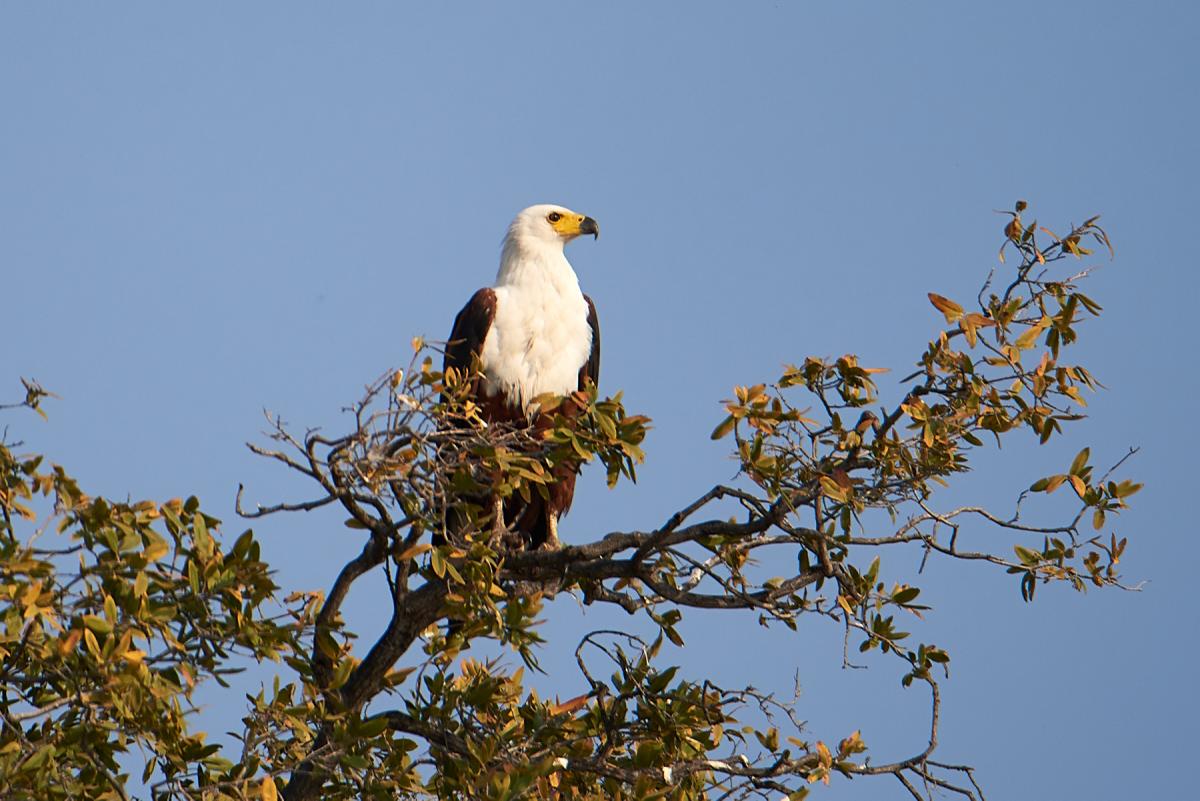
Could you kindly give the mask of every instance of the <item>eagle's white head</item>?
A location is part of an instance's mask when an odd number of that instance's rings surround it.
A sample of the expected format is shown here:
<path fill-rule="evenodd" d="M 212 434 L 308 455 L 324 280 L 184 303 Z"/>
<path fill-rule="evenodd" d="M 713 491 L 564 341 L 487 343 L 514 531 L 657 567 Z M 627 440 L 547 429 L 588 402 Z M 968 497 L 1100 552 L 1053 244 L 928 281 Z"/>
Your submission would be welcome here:
<path fill-rule="evenodd" d="M 591 234 L 598 239 L 599 227 L 593 218 L 555 204 L 540 204 L 523 209 L 512 221 L 503 242 L 498 283 L 523 282 L 529 280 L 541 281 L 547 278 L 575 281 L 574 273 L 562 250 L 566 244 L 581 235 Z"/>
<path fill-rule="evenodd" d="M 523 209 L 513 220 L 508 230 L 505 240 L 506 246 L 511 242 L 520 246 L 542 246 L 557 247 L 560 251 L 566 243 L 581 235 L 591 234 L 598 239 L 599 227 L 594 219 L 561 206 L 552 204 L 540 204 Z"/>

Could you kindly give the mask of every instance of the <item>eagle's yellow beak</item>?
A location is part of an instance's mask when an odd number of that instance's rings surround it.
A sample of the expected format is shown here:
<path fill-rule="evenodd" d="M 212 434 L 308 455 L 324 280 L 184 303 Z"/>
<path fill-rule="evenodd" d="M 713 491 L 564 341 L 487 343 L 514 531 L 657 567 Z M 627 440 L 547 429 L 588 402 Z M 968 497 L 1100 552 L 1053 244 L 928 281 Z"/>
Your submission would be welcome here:
<path fill-rule="evenodd" d="M 597 238 L 599 233 L 598 223 L 592 217 L 574 213 L 563 214 L 563 215 L 551 224 L 560 235 L 569 241 L 578 236 L 590 234 Z"/>

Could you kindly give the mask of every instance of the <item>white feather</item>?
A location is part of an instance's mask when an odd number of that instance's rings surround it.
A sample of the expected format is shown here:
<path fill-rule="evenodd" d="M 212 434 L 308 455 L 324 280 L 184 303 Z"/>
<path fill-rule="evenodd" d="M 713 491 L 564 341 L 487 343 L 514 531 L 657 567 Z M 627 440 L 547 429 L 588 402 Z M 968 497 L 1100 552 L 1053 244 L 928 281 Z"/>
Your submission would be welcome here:
<path fill-rule="evenodd" d="M 503 243 L 501 262 L 494 289 L 496 297 L 495 315 L 482 347 L 482 361 L 487 395 L 502 393 L 509 402 L 531 412 L 528 401 L 542 393 L 566 394 L 578 388 L 578 374 L 591 352 L 592 332 L 587 320 L 588 309 L 576 276 L 562 249 L 566 243 L 545 218 L 552 211 L 571 213 L 561 207 L 545 205 L 527 208 L 515 218 Z"/>

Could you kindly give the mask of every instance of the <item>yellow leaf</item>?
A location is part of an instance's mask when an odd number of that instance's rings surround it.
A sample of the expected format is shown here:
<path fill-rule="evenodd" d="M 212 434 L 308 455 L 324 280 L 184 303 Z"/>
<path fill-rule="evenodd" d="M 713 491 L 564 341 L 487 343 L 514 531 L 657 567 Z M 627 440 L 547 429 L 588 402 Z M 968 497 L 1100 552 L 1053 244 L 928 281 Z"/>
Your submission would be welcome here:
<path fill-rule="evenodd" d="M 166 542 L 158 538 L 154 538 L 145 548 L 142 555 L 149 564 L 157 561 L 168 553 L 170 549 Z"/>
<path fill-rule="evenodd" d="M 385 680 L 389 686 L 395 686 L 401 683 L 417 669 L 415 667 L 399 668 L 390 668 L 385 677 Z"/>
<path fill-rule="evenodd" d="M 261 797 L 263 801 L 278 801 L 278 794 L 276 786 L 271 776 L 265 776 L 261 785 Z"/>
<path fill-rule="evenodd" d="M 24 606 L 29 606 L 34 604 L 41 594 L 42 586 L 42 580 L 37 580 L 27 587 L 22 595 L 20 603 Z"/>
<path fill-rule="evenodd" d="M 1026 331 L 1014 342 L 1015 347 L 1022 350 L 1029 349 L 1033 347 L 1038 337 L 1050 324 L 1049 318 L 1043 316 L 1041 320 Z"/>
<path fill-rule="evenodd" d="M 839 594 L 836 599 L 838 605 L 845 611 L 847 615 L 852 616 L 853 612 L 851 607 L 845 596 Z"/>
<path fill-rule="evenodd" d="M 429 543 L 419 543 L 407 549 L 396 558 L 398 562 L 408 561 L 418 556 L 431 550 L 433 546 Z"/>
<path fill-rule="evenodd" d="M 84 629 L 83 634 L 84 641 L 88 651 L 94 657 L 98 659 L 101 655 L 101 650 L 96 638 L 90 629 Z"/>
<path fill-rule="evenodd" d="M 963 318 L 960 325 L 970 347 L 974 348 L 977 343 L 976 325 L 967 316 Z"/>
<path fill-rule="evenodd" d="M 847 492 L 831 477 L 822 475 L 819 480 L 822 489 L 825 495 L 838 502 L 846 502 L 848 498 Z"/>

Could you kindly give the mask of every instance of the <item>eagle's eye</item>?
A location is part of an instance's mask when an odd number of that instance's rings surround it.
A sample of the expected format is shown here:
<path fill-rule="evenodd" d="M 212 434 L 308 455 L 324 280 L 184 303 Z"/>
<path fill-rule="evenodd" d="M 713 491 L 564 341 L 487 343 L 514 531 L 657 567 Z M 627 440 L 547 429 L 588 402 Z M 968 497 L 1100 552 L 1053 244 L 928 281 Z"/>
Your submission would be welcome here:
<path fill-rule="evenodd" d="M 561 219 L 562 215 L 557 212 L 551 212 L 547 218 L 551 223 L 556 223 Z"/>

